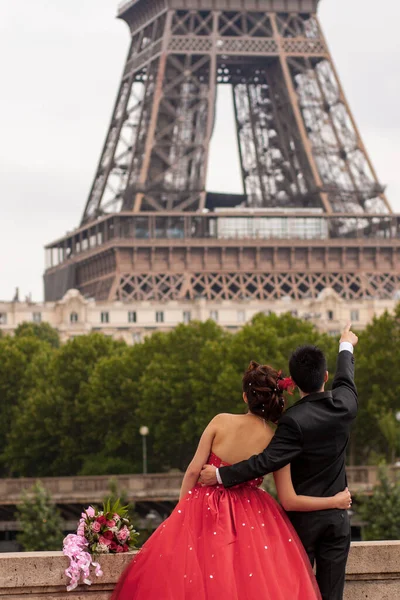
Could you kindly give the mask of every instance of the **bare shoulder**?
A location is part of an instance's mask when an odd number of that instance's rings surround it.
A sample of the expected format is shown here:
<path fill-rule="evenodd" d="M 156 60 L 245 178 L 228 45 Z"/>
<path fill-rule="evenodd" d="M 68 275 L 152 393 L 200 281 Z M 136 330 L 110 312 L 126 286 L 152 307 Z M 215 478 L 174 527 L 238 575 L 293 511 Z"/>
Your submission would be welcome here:
<path fill-rule="evenodd" d="M 220 421 L 220 422 L 224 420 L 231 419 L 234 417 L 241 416 L 229 413 L 219 413 L 213 418 L 212 422 L 215 421 Z"/>
<path fill-rule="evenodd" d="M 236 416 L 232 414 L 228 413 L 219 413 L 211 420 L 210 424 L 214 425 L 219 426 L 224 424 Z"/>
<path fill-rule="evenodd" d="M 210 425 L 212 427 L 216 430 L 223 430 L 227 428 L 233 421 L 235 419 L 239 417 L 241 415 L 237 415 L 229 413 L 219 413 L 211 420 Z"/>

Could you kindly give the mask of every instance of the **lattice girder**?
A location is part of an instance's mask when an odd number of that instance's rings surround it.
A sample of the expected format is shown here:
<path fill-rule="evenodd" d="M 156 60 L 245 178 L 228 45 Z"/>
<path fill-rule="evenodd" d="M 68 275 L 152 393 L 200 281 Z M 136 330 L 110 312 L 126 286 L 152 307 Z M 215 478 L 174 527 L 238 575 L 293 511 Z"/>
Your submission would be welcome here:
<path fill-rule="evenodd" d="M 316 298 L 325 287 L 332 287 L 344 299 L 370 297 L 389 298 L 400 289 L 399 220 L 391 211 L 351 113 L 316 16 L 318 0 L 126 0 L 118 14 L 130 25 L 131 41 L 108 131 L 80 228 L 48 247 L 49 267 L 45 275 L 46 299 L 58 300 L 70 285 L 79 288 L 85 296 L 99 300 L 146 301 L 176 301 L 203 296 L 213 301 L 259 299 Z M 231 85 L 244 195 L 238 195 L 237 202 L 247 204 L 248 212 L 213 212 L 221 196 L 207 193 L 206 184 L 210 143 L 215 124 L 218 85 Z M 223 197 L 223 206 L 233 206 L 236 197 Z M 267 209 L 261 218 L 255 209 Z"/>
<path fill-rule="evenodd" d="M 310 58 L 296 58 L 290 57 L 288 62 L 305 123 L 323 186 L 327 193 L 334 212 L 348 211 L 353 212 L 389 212 L 390 208 L 360 138 L 337 79 L 330 59 L 314 63 Z"/>
<path fill-rule="evenodd" d="M 315 13 L 317 2 L 292 0 L 288 3 L 268 2 L 264 13 L 248 2 L 208 4 L 192 2 L 189 9 L 184 3 L 157 0 L 130 2 L 120 13 L 130 25 L 132 38 L 125 69 L 105 145 L 83 219 L 89 221 L 102 214 L 124 210 L 141 211 L 182 211 L 203 209 L 205 205 L 207 162 L 215 115 L 217 84 L 232 84 L 244 188 L 251 206 L 263 207 L 286 206 L 297 207 L 320 206 L 327 212 L 389 212 L 390 208 L 362 143 L 336 74 Z"/>
<path fill-rule="evenodd" d="M 134 274 L 124 273 L 120 278 L 115 289 L 115 295 L 108 300 L 117 299 L 128 302 L 148 300 L 163 301 L 191 299 L 202 297 L 214 301 L 230 300 L 239 301 L 248 299 L 261 300 L 277 300 L 287 297 L 297 300 L 317 297 L 324 288 L 332 288 L 342 299 L 351 300 L 371 297 L 389 300 L 400 287 L 400 274 L 375 272 L 362 274 L 344 273 L 315 273 L 311 272 L 273 273 L 240 273 L 201 272 L 203 273 L 174 273 Z"/>

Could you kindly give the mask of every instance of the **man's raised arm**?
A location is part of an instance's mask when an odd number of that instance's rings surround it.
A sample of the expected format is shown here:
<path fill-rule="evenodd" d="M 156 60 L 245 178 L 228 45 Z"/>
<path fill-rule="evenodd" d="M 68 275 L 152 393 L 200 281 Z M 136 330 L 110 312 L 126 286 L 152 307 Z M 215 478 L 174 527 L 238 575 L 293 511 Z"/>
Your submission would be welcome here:
<path fill-rule="evenodd" d="M 278 470 L 290 463 L 302 450 L 302 434 L 298 424 L 286 414 L 280 420 L 277 430 L 268 447 L 260 454 L 254 456 L 247 460 L 235 464 L 235 465 L 219 468 L 218 471 L 220 480 L 217 481 L 216 471 L 215 467 L 207 465 L 202 469 L 200 480 L 204 485 L 215 485 L 218 481 L 223 484 L 227 488 L 265 475 Z"/>
<path fill-rule="evenodd" d="M 337 390 L 340 388 L 342 398 L 347 404 L 353 414 L 357 413 L 357 389 L 354 380 L 354 361 L 353 350 L 358 342 L 358 338 L 351 330 L 351 324 L 349 323 L 344 330 L 341 337 L 335 376 L 332 385 L 332 390 Z"/>

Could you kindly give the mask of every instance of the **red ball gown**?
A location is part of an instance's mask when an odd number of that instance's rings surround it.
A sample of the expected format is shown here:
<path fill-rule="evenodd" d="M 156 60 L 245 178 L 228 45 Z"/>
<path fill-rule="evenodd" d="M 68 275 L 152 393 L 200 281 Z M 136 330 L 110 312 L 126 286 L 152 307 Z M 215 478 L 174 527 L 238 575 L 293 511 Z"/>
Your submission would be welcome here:
<path fill-rule="evenodd" d="M 112 596 L 113 600 L 321 600 L 317 585 L 304 549 L 288 518 L 277 502 L 267 493 L 259 488 L 262 478 L 226 490 L 223 486 L 205 487 L 198 485 L 181 500 L 171 515 L 155 532 L 123 573 Z M 226 465 L 216 455 L 211 454 L 208 462 L 218 467 Z"/>

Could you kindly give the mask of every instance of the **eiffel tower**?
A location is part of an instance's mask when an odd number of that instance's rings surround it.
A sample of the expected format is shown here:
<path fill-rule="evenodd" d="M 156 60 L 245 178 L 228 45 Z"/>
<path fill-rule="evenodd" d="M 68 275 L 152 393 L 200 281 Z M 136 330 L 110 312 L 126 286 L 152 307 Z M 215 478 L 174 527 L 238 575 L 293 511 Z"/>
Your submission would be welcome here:
<path fill-rule="evenodd" d="M 129 25 L 131 42 L 106 139 L 79 228 L 48 246 L 44 297 L 50 302 L 61 298 L 69 288 L 78 288 L 84 296 L 101 301 L 178 301 L 203 297 L 209 300 L 276 300 L 288 295 L 294 299 L 315 298 L 324 288 L 331 287 L 344 299 L 392 298 L 400 284 L 399 251 L 400 216 L 394 216 L 362 141 L 339 80 L 317 16 L 318 0 L 129 0 L 120 4 L 118 16 Z M 218 85 L 231 86 L 244 194 L 219 194 L 205 189 L 210 143 L 215 124 Z"/>

